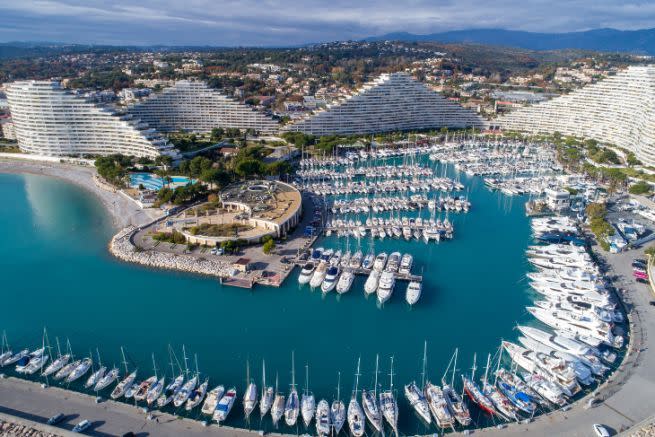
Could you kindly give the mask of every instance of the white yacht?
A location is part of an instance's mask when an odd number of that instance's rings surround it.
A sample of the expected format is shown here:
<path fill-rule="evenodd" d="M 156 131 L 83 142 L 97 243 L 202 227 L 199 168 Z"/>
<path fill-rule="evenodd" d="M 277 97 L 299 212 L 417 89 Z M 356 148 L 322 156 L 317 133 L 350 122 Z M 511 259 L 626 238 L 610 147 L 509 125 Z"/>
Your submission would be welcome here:
<path fill-rule="evenodd" d="M 384 271 L 381 275 L 379 281 L 377 292 L 377 298 L 380 304 L 385 303 L 391 297 L 395 283 L 395 278 L 394 273 L 388 271 Z"/>
<path fill-rule="evenodd" d="M 369 252 L 363 260 L 361 266 L 363 269 L 368 270 L 372 268 L 373 268 L 376 257 L 374 253 L 370 252 Z"/>
<path fill-rule="evenodd" d="M 325 278 L 321 285 L 321 289 L 323 293 L 327 293 L 333 290 L 337 283 L 339 276 L 341 272 L 339 266 L 330 266 L 327 271 Z"/>
<path fill-rule="evenodd" d="M 104 365 L 96 371 L 91 374 L 87 380 L 84 385 L 85 388 L 90 388 L 96 385 L 104 376 L 107 369 Z"/>
<path fill-rule="evenodd" d="M 362 264 L 363 254 L 361 250 L 358 250 L 358 251 L 354 253 L 349 262 L 348 266 L 351 268 L 355 269 L 360 268 Z"/>
<path fill-rule="evenodd" d="M 316 268 L 316 264 L 312 262 L 307 262 L 303 267 L 299 276 L 298 279 L 299 284 L 303 285 L 309 283 L 313 275 Z"/>
<path fill-rule="evenodd" d="M 130 374 L 123 379 L 114 389 L 111 394 L 110 397 L 115 400 L 121 397 L 125 394 L 126 390 L 132 386 L 135 380 L 137 375 L 137 371 L 136 370 Z"/>
<path fill-rule="evenodd" d="M 387 253 L 383 252 L 376 256 L 373 266 L 373 269 L 381 272 L 385 267 L 387 263 L 388 256 Z"/>
<path fill-rule="evenodd" d="M 369 295 L 376 292 L 381 274 L 381 272 L 377 270 L 372 270 L 367 279 L 364 286 L 365 294 Z"/>
<path fill-rule="evenodd" d="M 71 355 L 68 354 L 60 356 L 47 366 L 43 373 L 43 376 L 49 376 L 57 372 L 65 366 L 71 360 Z"/>
<path fill-rule="evenodd" d="M 81 377 L 88 372 L 91 367 L 93 362 L 91 358 L 86 358 L 81 361 L 79 365 L 67 376 L 66 380 L 67 384 L 73 382 Z"/>
<path fill-rule="evenodd" d="M 400 252 L 394 252 L 389 256 L 385 271 L 396 273 L 398 272 L 401 260 L 401 256 Z"/>
<path fill-rule="evenodd" d="M 309 282 L 311 288 L 315 288 L 321 286 L 322 283 L 326 276 L 329 265 L 327 262 L 320 262 L 316 268 Z"/>
<path fill-rule="evenodd" d="M 337 293 L 341 294 L 345 293 L 349 291 L 355 278 L 355 274 L 351 271 L 346 270 L 342 273 L 337 283 L 336 288 Z"/>
<path fill-rule="evenodd" d="M 406 301 L 409 305 L 413 305 L 418 302 L 420 298 L 422 290 L 422 285 L 420 282 L 410 281 L 408 285 L 406 292 Z"/>
<path fill-rule="evenodd" d="M 400 264 L 399 273 L 407 275 L 411 273 L 411 270 L 413 262 L 413 256 L 407 253 L 402 256 L 402 258 Z"/>

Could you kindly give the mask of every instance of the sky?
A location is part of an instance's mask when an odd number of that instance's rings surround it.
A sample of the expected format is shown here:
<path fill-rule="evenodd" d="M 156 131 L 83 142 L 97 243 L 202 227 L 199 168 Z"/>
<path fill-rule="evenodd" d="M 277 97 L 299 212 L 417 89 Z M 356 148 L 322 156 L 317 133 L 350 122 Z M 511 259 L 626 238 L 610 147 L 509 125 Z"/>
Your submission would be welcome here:
<path fill-rule="evenodd" d="M 363 38 L 401 31 L 422 34 L 462 29 L 497 28 L 543 32 L 564 32 L 603 28 L 630 30 L 655 27 L 655 1 L 589 0 L 274 0 L 141 0 L 137 1 L 115 0 L 0 0 L 0 42 L 17 41 L 46 41 L 74 43 L 149 45 L 278 46 Z"/>

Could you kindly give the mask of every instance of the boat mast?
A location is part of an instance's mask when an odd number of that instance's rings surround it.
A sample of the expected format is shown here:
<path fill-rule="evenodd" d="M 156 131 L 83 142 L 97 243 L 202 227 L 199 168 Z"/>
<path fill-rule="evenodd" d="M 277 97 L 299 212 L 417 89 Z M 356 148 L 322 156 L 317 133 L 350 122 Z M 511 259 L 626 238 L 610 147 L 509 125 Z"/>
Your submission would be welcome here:
<path fill-rule="evenodd" d="M 457 368 L 458 349 L 456 347 L 455 354 L 453 369 L 451 379 L 451 383 L 450 385 L 452 389 L 454 387 L 454 383 L 455 375 Z"/>
<path fill-rule="evenodd" d="M 59 340 L 57 336 L 56 338 L 56 342 L 58 354 L 59 357 L 61 357 L 61 353 Z"/>
<path fill-rule="evenodd" d="M 152 353 L 152 357 L 153 367 L 155 374 L 155 378 L 158 379 L 157 374 L 157 368 L 155 360 L 154 353 Z"/>
<path fill-rule="evenodd" d="M 498 374 L 498 372 L 500 369 L 501 360 L 502 356 L 502 338 L 501 340 L 501 345 L 498 351 L 498 359 L 496 371 L 494 377 L 495 375 L 494 382 L 494 386 L 497 382 Z"/>
<path fill-rule="evenodd" d="M 393 392 L 393 363 L 394 359 L 393 354 L 390 358 L 390 386 L 389 391 L 392 392 Z"/>
<path fill-rule="evenodd" d="M 340 372 L 338 372 L 338 378 L 337 395 L 337 400 L 340 401 Z"/>
<path fill-rule="evenodd" d="M 196 376 L 199 380 L 199 372 L 198 365 L 197 354 L 194 353 L 194 358 L 196 370 Z"/>
<path fill-rule="evenodd" d="M 183 346 L 183 353 L 185 368 L 185 373 L 187 380 L 188 378 L 189 373 L 188 364 L 188 359 L 186 355 L 185 346 L 184 344 Z"/>
<path fill-rule="evenodd" d="M 476 358 L 477 354 L 475 352 L 474 355 L 473 365 L 471 369 L 471 381 L 474 381 L 474 377 L 476 369 Z"/>
<path fill-rule="evenodd" d="M 375 374 L 374 393 L 374 397 L 377 398 L 378 377 L 379 370 L 379 354 L 376 354 L 376 367 Z M 359 369 L 358 372 L 359 374 Z"/>
<path fill-rule="evenodd" d="M 53 360 L 52 353 L 52 348 L 49 341 L 49 337 L 48 337 L 46 328 L 44 326 L 44 335 L 43 344 L 44 350 L 46 347 L 46 343 L 47 345 L 48 354 L 49 356 L 51 361 Z"/>
<path fill-rule="evenodd" d="M 356 398 L 358 391 L 358 382 L 360 374 L 360 369 L 361 357 L 358 358 L 357 370 L 355 376 L 356 377 L 355 384 L 354 398 Z"/>
<path fill-rule="evenodd" d="M 266 387 L 265 365 L 265 360 L 263 358 L 262 371 L 262 399 L 264 398 Z"/>
<path fill-rule="evenodd" d="M 123 361 L 122 361 L 125 367 L 126 376 L 129 373 L 126 359 L 124 351 L 123 346 L 121 346 L 121 351 L 123 359 Z M 71 360 L 72 362 L 72 358 L 71 356 Z M 70 347 L 70 344 L 69 345 Z"/>
<path fill-rule="evenodd" d="M 422 373 L 421 384 L 421 388 L 422 390 L 424 386 L 425 388 L 426 367 L 427 357 L 427 341 L 424 341 L 424 352 L 423 356 Z"/>
<path fill-rule="evenodd" d="M 175 373 L 173 364 L 173 360 L 172 349 L 169 343 L 168 347 L 169 351 L 169 357 L 171 369 L 171 378 L 175 379 Z"/>
<path fill-rule="evenodd" d="M 292 391 L 294 390 L 296 386 L 295 381 L 295 351 L 292 351 L 292 380 L 291 387 Z"/>
<path fill-rule="evenodd" d="M 483 381 L 483 386 L 487 386 L 488 384 L 488 374 L 490 362 L 491 354 L 490 356 L 490 352 L 488 355 L 487 362 L 485 370 L 485 373 Z"/>
<path fill-rule="evenodd" d="M 306 380 L 305 391 L 305 395 L 308 395 L 309 391 L 308 386 L 308 364 L 306 364 Z"/>

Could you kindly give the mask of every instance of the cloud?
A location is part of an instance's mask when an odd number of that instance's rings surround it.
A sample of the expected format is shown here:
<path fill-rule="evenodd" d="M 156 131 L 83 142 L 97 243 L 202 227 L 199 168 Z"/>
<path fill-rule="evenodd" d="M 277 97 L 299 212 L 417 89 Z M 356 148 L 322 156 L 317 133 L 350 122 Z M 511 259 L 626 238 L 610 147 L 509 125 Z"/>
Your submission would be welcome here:
<path fill-rule="evenodd" d="M 300 2 L 276 0 L 141 0 L 137 3 L 124 0 L 109 2 L 97 0 L 19 0 L 0 3 L 0 40 L 52 40 L 81 43 L 134 44 L 281 45 L 334 40 L 354 39 L 396 31 L 427 33 L 458 29 L 483 28 L 499 28 L 551 32 L 575 31 L 603 27 L 626 29 L 655 27 L 655 2 L 603 0 L 376 0 L 304 0 Z"/>

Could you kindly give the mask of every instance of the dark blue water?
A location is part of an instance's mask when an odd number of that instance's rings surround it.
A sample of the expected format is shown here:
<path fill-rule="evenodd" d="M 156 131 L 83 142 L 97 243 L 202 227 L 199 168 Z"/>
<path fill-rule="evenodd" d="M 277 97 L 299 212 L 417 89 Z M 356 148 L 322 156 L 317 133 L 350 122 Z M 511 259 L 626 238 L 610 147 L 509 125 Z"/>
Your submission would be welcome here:
<path fill-rule="evenodd" d="M 310 387 L 318 398 L 332 399 L 336 395 L 337 373 L 342 372 L 341 391 L 343 400 L 349 399 L 357 357 L 363 358 L 360 386 L 372 386 L 375 354 L 380 353 L 380 383 L 387 388 L 390 356 L 395 356 L 394 381 L 401 407 L 400 429 L 405 433 L 426 432 L 403 399 L 402 385 L 419 378 L 424 341 L 428 341 L 428 377 L 439 381 L 455 348 L 459 347 L 459 370 L 470 368 L 474 352 L 478 353 L 478 364 L 497 349 L 501 338 L 516 338 L 515 323 L 530 320 L 524 309 L 530 298 L 524 278 L 526 267 L 524 251 L 531 238 L 522 198 L 509 199 L 485 189 L 481 179 L 462 177 L 473 205 L 470 213 L 448 217 L 455 223 L 455 239 L 440 244 L 391 240 L 376 243 L 376 250 L 411 252 L 415 258 L 415 271 L 425 276 L 422 298 L 413 309 L 404 302 L 405 283 L 399 283 L 391 300 L 379 309 L 373 296 L 366 300 L 363 290 L 364 278 L 357 278 L 349 294 L 338 297 L 334 292 L 325 297 L 297 284 L 297 273 L 292 274 L 283 288 L 256 287 L 253 291 L 221 286 L 213 279 L 128 265 L 112 258 L 105 249 L 114 229 L 97 199 L 82 189 L 57 179 L 42 176 L 0 174 L 0 196 L 4 206 L 0 212 L 3 316 L 0 322 L 14 348 L 40 346 L 45 325 L 51 338 L 70 339 L 74 352 L 81 356 L 98 347 L 105 364 L 120 363 L 120 346 L 124 346 L 132 365 L 138 365 L 143 378 L 152 373 L 151 353 L 155 354 L 158 368 L 166 368 L 168 360 L 167 345 L 171 344 L 181 359 L 181 345 L 185 345 L 191 364 L 196 353 L 201 373 L 211 378 L 210 385 L 236 386 L 241 396 L 246 384 L 246 359 L 250 361 L 251 375 L 260 380 L 262 359 L 266 359 L 268 383 L 279 373 L 280 389 L 286 392 L 291 381 L 291 350 L 296 350 L 296 379 L 301 390 L 304 385 L 304 365 L 310 364 Z M 228 424 L 243 426 L 240 406 L 234 410 Z M 345 242 L 332 238 L 318 244 L 345 248 Z"/>

